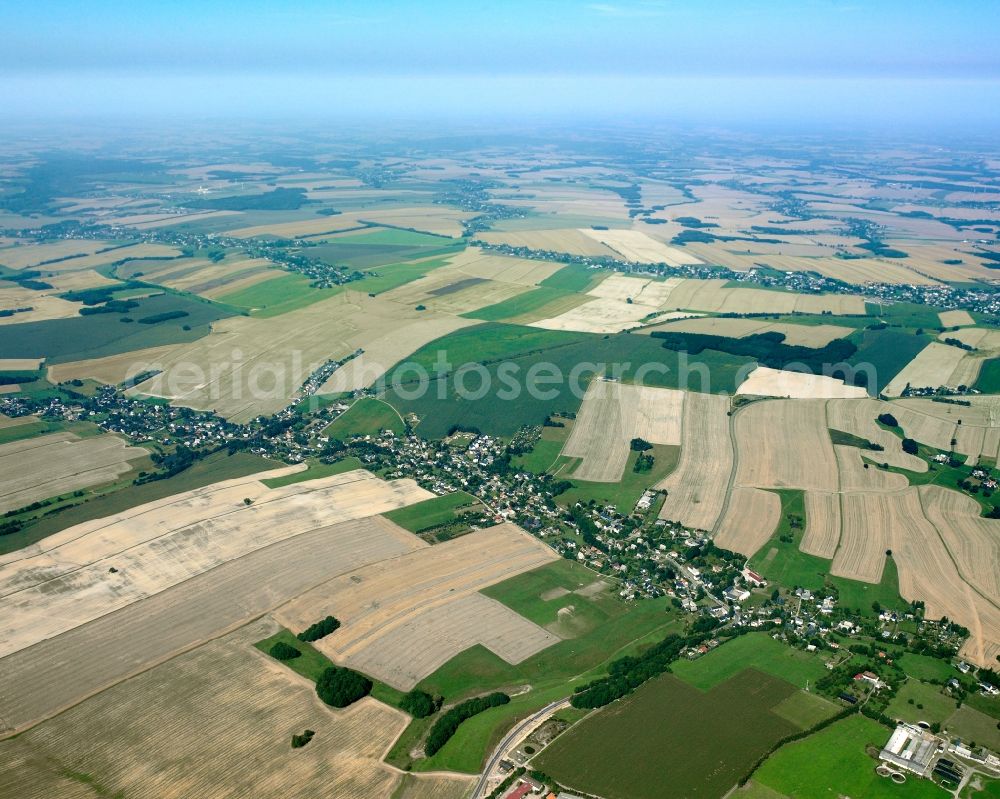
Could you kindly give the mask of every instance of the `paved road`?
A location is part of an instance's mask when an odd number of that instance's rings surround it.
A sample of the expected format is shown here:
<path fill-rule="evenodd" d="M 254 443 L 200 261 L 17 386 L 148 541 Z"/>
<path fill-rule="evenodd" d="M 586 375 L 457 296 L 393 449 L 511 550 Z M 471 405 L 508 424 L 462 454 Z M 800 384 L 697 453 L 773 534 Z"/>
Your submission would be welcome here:
<path fill-rule="evenodd" d="M 488 760 L 472 795 L 472 799 L 479 799 L 483 795 L 490 776 L 511 747 L 519 740 L 557 711 L 571 705 L 568 698 L 551 703 L 520 722 L 507 733 Z"/>

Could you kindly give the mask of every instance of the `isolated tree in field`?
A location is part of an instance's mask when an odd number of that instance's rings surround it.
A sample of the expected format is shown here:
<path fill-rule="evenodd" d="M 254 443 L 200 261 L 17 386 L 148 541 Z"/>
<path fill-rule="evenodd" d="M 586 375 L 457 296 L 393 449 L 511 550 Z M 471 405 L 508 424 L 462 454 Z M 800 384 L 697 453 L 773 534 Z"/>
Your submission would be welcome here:
<path fill-rule="evenodd" d="M 902 440 L 902 447 L 903 451 L 909 454 L 914 455 L 918 454 L 918 446 L 916 441 L 907 437 Z"/>
<path fill-rule="evenodd" d="M 315 734 L 313 730 L 306 729 L 303 734 L 293 734 L 292 737 L 291 744 L 292 748 L 301 748 L 311 741 Z"/>
<path fill-rule="evenodd" d="M 421 690 L 414 689 L 404 695 L 399 705 L 401 709 L 416 718 L 424 718 L 436 712 L 440 705 L 440 701 L 436 701 L 431 695 Z"/>
<path fill-rule="evenodd" d="M 895 417 L 891 414 L 887 413 L 883 413 L 877 417 L 878 421 L 883 424 L 890 427 L 898 427 L 898 422 Z"/>
<path fill-rule="evenodd" d="M 305 642 L 312 642 L 320 639 L 328 635 L 338 629 L 340 625 L 339 620 L 332 616 L 327 616 L 326 618 L 312 625 L 297 635 L 298 640 Z"/>
<path fill-rule="evenodd" d="M 647 451 L 652 449 L 653 445 L 644 439 L 638 437 L 631 440 L 630 445 L 631 450 L 641 452 Z"/>
<path fill-rule="evenodd" d="M 301 652 L 294 647 L 282 641 L 278 641 L 269 648 L 269 656 L 278 660 L 285 661 L 297 658 L 301 656 Z"/>
<path fill-rule="evenodd" d="M 366 677 L 350 669 L 333 666 L 324 670 L 316 684 L 317 695 L 326 703 L 337 708 L 342 708 L 347 706 L 369 694 L 372 688 L 372 682 Z"/>

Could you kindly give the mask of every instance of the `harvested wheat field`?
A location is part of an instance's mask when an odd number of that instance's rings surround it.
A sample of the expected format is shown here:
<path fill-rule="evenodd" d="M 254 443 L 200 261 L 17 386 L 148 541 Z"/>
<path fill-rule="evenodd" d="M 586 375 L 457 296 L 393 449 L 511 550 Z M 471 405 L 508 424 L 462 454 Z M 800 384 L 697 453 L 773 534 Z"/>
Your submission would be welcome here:
<path fill-rule="evenodd" d="M 882 451 L 872 451 L 865 454 L 878 463 L 883 463 L 917 472 L 927 472 L 927 464 L 922 458 L 902 452 L 899 439 L 895 434 L 879 426 L 876 422 L 878 416 L 885 413 L 897 414 L 897 403 L 888 404 L 874 399 L 832 399 L 827 402 L 827 423 L 830 428 L 854 435 L 883 447 Z M 909 435 L 909 427 L 903 426 Z M 946 431 L 946 435 L 950 438 L 950 432 Z"/>
<path fill-rule="evenodd" d="M 114 435 L 98 435 L 82 439 L 71 433 L 61 432 L 0 445 L 0 512 L 21 508 L 34 502 L 114 480 L 134 468 L 129 462 L 148 457 L 149 450 L 128 446 L 124 440 Z"/>
<path fill-rule="evenodd" d="M 170 356 L 184 345 L 164 345 L 166 346 L 136 350 L 100 358 L 48 365 L 46 370 L 48 381 L 56 383 L 77 379 L 90 379 L 110 385 L 117 385 L 140 375 L 160 369 Z"/>
<path fill-rule="evenodd" d="M 590 383 L 569 437 L 561 452 L 563 456 L 583 459 L 571 476 L 576 479 L 600 482 L 617 482 L 621 480 L 630 450 L 630 440 L 638 437 L 655 444 L 680 445 L 682 414 L 685 392 L 677 390 L 645 387 L 596 378 Z"/>
<path fill-rule="evenodd" d="M 30 415 L 15 417 L 10 417 L 0 412 L 0 429 L 15 427 L 27 424 L 31 424 L 38 421 L 38 416 Z"/>
<path fill-rule="evenodd" d="M 953 310 L 937 313 L 942 327 L 967 326 L 975 325 L 975 321 L 967 310 Z"/>
<path fill-rule="evenodd" d="M 905 598 L 925 600 L 928 614 L 931 618 L 947 617 L 970 629 L 970 637 L 961 650 L 963 656 L 980 665 L 992 666 L 1000 652 L 1000 597 L 983 592 L 976 583 L 988 586 L 982 579 L 982 567 L 967 562 L 967 556 L 981 550 L 981 545 L 963 546 L 953 550 L 947 547 L 945 536 L 953 537 L 953 533 L 947 533 L 925 520 L 921 513 L 918 524 L 911 521 L 909 527 L 903 527 L 893 543 L 893 551 L 900 575 L 900 591 Z M 954 515 L 945 509 L 954 502 L 934 498 L 935 491 L 908 489 L 905 513 L 920 513 L 921 504 L 926 502 L 927 517 L 940 521 L 943 514 Z M 911 499 L 911 495 L 918 495 L 920 499 Z"/>
<path fill-rule="evenodd" d="M 689 392 L 684 398 L 681 455 L 675 471 L 654 487 L 668 492 L 660 514 L 661 518 L 678 521 L 687 526 L 702 530 L 713 529 L 722 511 L 728 482 L 733 469 L 733 445 L 730 435 L 729 416 L 729 397 Z"/>
<path fill-rule="evenodd" d="M 499 255 L 474 247 L 470 247 L 451 257 L 447 266 L 436 269 L 433 274 L 439 276 L 449 276 L 449 281 L 469 277 L 480 278 L 529 287 L 534 287 L 564 267 L 558 263 Z"/>
<path fill-rule="evenodd" d="M 848 385 L 842 380 L 827 376 L 781 370 L 758 366 L 740 385 L 736 391 L 737 395 L 781 397 L 800 399 L 845 398 L 860 398 L 867 397 L 867 391 L 861 387 Z"/>
<path fill-rule="evenodd" d="M 969 402 L 968 406 L 936 401 L 928 398 L 904 398 L 893 401 L 888 407 L 890 411 L 902 407 L 923 415 L 928 415 L 954 424 L 961 420 L 963 426 L 970 425 L 987 428 L 1000 426 L 1000 395 L 965 395 L 960 398 L 962 402 Z"/>
<path fill-rule="evenodd" d="M 82 305 L 50 294 L 44 294 L 19 286 L 12 286 L 0 289 L 0 315 L 0 325 L 16 325 L 31 322 L 38 322 L 56 319 L 63 319 L 76 317 Z"/>
<path fill-rule="evenodd" d="M 865 303 L 861 296 L 825 294 L 817 295 L 736 287 L 729 287 L 727 281 L 719 279 L 679 279 L 672 289 L 665 305 L 669 309 L 703 311 L 717 313 L 761 313 L 790 314 L 795 312 L 817 314 L 826 311 L 833 315 L 848 314 L 865 314 Z"/>
<path fill-rule="evenodd" d="M 984 518 L 978 503 L 971 498 L 958 492 L 931 485 L 919 487 L 921 504 L 928 519 L 936 528 L 963 576 L 977 591 L 1000 605 L 1000 569 L 996 568 L 1000 560 L 1000 520 Z"/>
<path fill-rule="evenodd" d="M 886 549 L 891 549 L 899 574 L 901 596 L 908 600 L 923 599 L 929 619 L 945 616 L 970 629 L 970 637 L 962 650 L 963 656 L 979 664 L 990 664 L 1000 649 L 1000 611 L 996 597 L 989 597 L 974 589 L 964 573 L 963 550 L 951 551 L 946 547 L 938 530 L 924 515 L 921 503 L 927 496 L 929 506 L 950 504 L 950 500 L 941 501 L 933 497 L 933 492 L 946 490 L 933 487 L 921 487 L 890 493 L 848 493 L 843 495 L 843 528 L 840 545 L 832 565 L 832 574 L 873 583 L 880 579 L 886 556 Z M 940 522 L 941 508 L 929 510 Z M 969 576 L 980 576 L 977 569 Z M 977 551 L 975 546 L 965 552 Z"/>
<path fill-rule="evenodd" d="M 450 314 L 466 313 L 507 300 L 529 290 L 559 269 L 560 264 L 494 255 L 476 248 L 469 248 L 451 258 L 448 265 L 435 269 L 425 276 L 380 295 L 380 299 L 410 308 L 421 305 L 432 311 Z"/>
<path fill-rule="evenodd" d="M 599 333 L 613 333 L 632 328 L 663 318 L 682 318 L 693 314 L 663 314 L 673 289 L 681 280 L 677 278 L 660 281 L 614 274 L 607 277 L 587 292 L 592 299 L 557 316 L 532 322 L 531 326 L 547 329 Z"/>
<path fill-rule="evenodd" d="M 400 784 L 393 795 L 392 799 L 466 799 L 476 778 L 456 774 L 450 775 L 442 772 L 431 775 L 407 774 L 402 775 Z"/>
<path fill-rule="evenodd" d="M 905 435 L 927 445 L 946 451 L 951 448 L 951 441 L 955 436 L 957 424 L 957 420 L 952 420 L 917 410 L 900 402 L 893 402 L 882 406 L 895 417 Z"/>
<path fill-rule="evenodd" d="M 4 556 L 0 562 L 0 656 L 9 654 L 165 590 L 217 566 L 296 535 L 408 505 L 433 496 L 409 480 L 385 482 L 362 470 L 270 489 L 254 478 L 241 478 L 190 491 L 125 511 L 115 516 L 82 523 L 43 540 L 32 547 Z M 379 531 L 382 537 L 398 539 L 409 549 L 414 536 L 385 522 Z"/>
<path fill-rule="evenodd" d="M 821 400 L 766 400 L 753 403 L 734 412 L 734 431 L 738 456 L 736 478 L 736 485 L 764 488 L 794 488 L 828 491 L 838 489 L 838 469 L 835 455 L 826 424 L 825 402 Z"/>
<path fill-rule="evenodd" d="M 253 620 L 332 577 L 378 561 L 397 557 L 424 545 L 415 535 L 407 537 L 378 517 L 369 517 L 323 527 L 274 543 L 88 623 L 0 659 L 0 682 L 7 690 L 0 695 L 0 717 L 9 729 L 20 729 L 69 707 L 86 697 L 166 659 Z"/>
<path fill-rule="evenodd" d="M 864 452 L 860 449 L 852 446 L 837 445 L 834 447 L 838 466 L 840 491 L 861 491 L 868 490 L 887 491 L 903 489 L 909 485 L 907 478 L 903 475 L 881 469 L 870 463 L 868 459 L 881 463 L 879 452 Z"/>
<path fill-rule="evenodd" d="M 0 249 L 0 265 L 17 270 L 45 265 L 47 270 L 55 270 L 57 262 L 74 257 L 90 255 L 116 246 L 112 242 L 83 239 L 71 239 L 45 244 L 21 244 Z"/>
<path fill-rule="evenodd" d="M 380 760 L 408 723 L 408 716 L 368 697 L 339 712 L 320 702 L 311 683 L 253 649 L 252 641 L 267 636 L 274 624 L 260 622 L 182 655 L 101 694 L 17 738 L 0 743 L 0 769 L 5 773 L 0 796 L 23 799 L 59 796 L 95 796 L 94 785 L 103 793 L 133 797 L 288 797 L 290 784 L 298 794 L 355 799 L 390 796 L 404 775 Z M 307 729 L 316 734 L 305 748 L 291 749 L 290 737 Z"/>
<path fill-rule="evenodd" d="M 293 239 L 366 227 L 357 220 L 356 216 L 348 214 L 334 215 L 336 216 L 313 218 L 290 222 L 282 222 L 245 227 L 227 231 L 225 235 L 237 238 L 251 238 L 257 236 L 267 236 L 284 239 Z"/>
<path fill-rule="evenodd" d="M 904 491 L 897 493 L 882 493 L 854 492 L 842 494 L 842 530 L 840 544 L 834 557 L 831 569 L 831 574 L 871 583 L 880 582 L 884 565 L 886 550 L 892 547 L 892 541 L 903 534 L 908 525 L 926 524 L 915 492 Z"/>
<path fill-rule="evenodd" d="M 395 365 L 420 348 L 437 339 L 463 328 L 478 324 L 476 320 L 450 316 L 424 318 L 408 322 L 402 322 L 394 329 L 365 341 L 362 354 L 350 360 L 334 372 L 318 389 L 317 394 L 335 394 L 363 389 L 373 385 Z"/>
<path fill-rule="evenodd" d="M 620 229 L 606 230 L 580 229 L 579 232 L 601 243 L 614 251 L 627 261 L 639 263 L 652 264 L 663 263 L 673 267 L 703 263 L 698 257 L 682 249 L 671 247 L 639 230 L 624 230 Z"/>
<path fill-rule="evenodd" d="M 108 219 L 106 223 L 118 226 L 132 227 L 137 230 L 145 230 L 165 227 L 216 218 L 231 216 L 241 216 L 243 212 L 224 210 L 215 210 L 183 213 L 147 214 L 138 214 Z"/>
<path fill-rule="evenodd" d="M 29 359 L 0 359 L 0 371 L 33 371 L 39 369 L 44 361 L 44 358 L 31 358 Z"/>
<path fill-rule="evenodd" d="M 429 319 L 435 314 L 402 307 L 393 302 L 346 290 L 328 299 L 274 318 L 234 317 L 215 323 L 210 334 L 190 344 L 177 347 L 158 367 L 163 372 L 131 389 L 131 394 L 165 397 L 177 405 L 214 411 L 239 424 L 261 415 L 272 414 L 292 404 L 305 379 L 328 360 L 341 359 L 378 340 L 381 357 L 387 361 L 393 347 L 400 360 L 440 333 L 431 328 L 429 339 L 420 339 L 419 326 L 409 327 L 414 321 Z M 406 336 L 390 335 L 405 326 Z"/>
<path fill-rule="evenodd" d="M 450 208 L 440 205 L 432 205 L 420 207 L 399 208 L 369 211 L 360 211 L 355 214 L 360 222 L 411 230 L 453 238 L 459 238 L 465 230 L 462 222 L 473 217 L 475 213 Z"/>
<path fill-rule="evenodd" d="M 840 495 L 836 493 L 808 491 L 804 494 L 805 505 L 806 527 L 800 546 L 801 552 L 831 560 L 834 556 L 840 541 L 841 522 Z"/>
<path fill-rule="evenodd" d="M 315 646 L 336 661 L 357 668 L 406 691 L 457 654 L 479 642 L 508 662 L 516 664 L 559 639 L 497 602 L 476 593 L 481 589 L 557 559 L 551 549 L 511 524 L 502 524 L 431 547 L 418 549 L 402 557 L 377 563 L 328 581 L 281 608 L 274 616 L 285 626 L 296 631 L 329 614 L 341 620 L 343 626 L 333 634 L 316 642 Z"/>
<path fill-rule="evenodd" d="M 42 268 L 55 271 L 91 269 L 128 260 L 151 259 L 172 259 L 181 257 L 181 251 L 175 247 L 152 243 L 140 243 L 123 247 L 118 247 L 84 256 L 71 258 L 46 265 Z"/>
<path fill-rule="evenodd" d="M 205 259 L 185 258 L 159 263 L 144 263 L 137 265 L 136 270 L 142 273 L 142 281 L 153 283 L 211 298 L 234 292 L 251 285 L 280 277 L 287 273 L 279 269 L 271 262 L 262 258 L 233 257 L 217 263 Z M 134 275 L 135 271 L 127 268 L 122 270 L 122 276 Z"/>
<path fill-rule="evenodd" d="M 850 328 L 834 325 L 807 325 L 769 322 L 765 320 L 727 317 L 698 317 L 664 323 L 641 329 L 644 334 L 655 331 L 674 332 L 686 332 L 737 338 L 775 332 L 784 335 L 784 344 L 817 348 L 825 346 L 834 340 L 848 336 L 854 331 Z"/>
<path fill-rule="evenodd" d="M 528 248 L 534 250 L 566 253 L 571 255 L 588 256 L 617 257 L 617 253 L 590 236 L 573 227 L 564 229 L 514 231 L 506 232 L 486 232 L 478 234 L 476 238 L 486 243 Z"/>
<path fill-rule="evenodd" d="M 885 396 L 894 397 L 901 396 L 906 388 L 937 388 L 943 386 L 958 387 L 954 380 L 956 374 L 964 374 L 967 370 L 961 366 L 963 360 L 967 358 L 968 352 L 960 348 L 937 342 L 931 342 L 904 367 L 882 391 Z"/>
<path fill-rule="evenodd" d="M 1000 397 L 993 395 L 966 395 L 961 401 L 971 403 L 967 406 L 933 401 L 929 399 L 909 398 L 898 400 L 892 403 L 892 409 L 905 409 L 898 417 L 905 429 L 915 431 L 912 437 L 941 449 L 948 449 L 952 437 L 956 440 L 955 450 L 968 456 L 968 462 L 973 465 L 981 457 L 996 459 L 1000 448 Z"/>
<path fill-rule="evenodd" d="M 771 538 L 780 520 L 781 510 L 781 500 L 776 493 L 757 488 L 739 486 L 732 489 L 725 512 L 712 541 L 718 546 L 751 557 Z"/>
<path fill-rule="evenodd" d="M 51 274 L 45 274 L 43 281 L 53 286 L 50 290 L 42 290 L 46 293 L 59 294 L 65 292 L 94 288 L 116 287 L 123 288 L 121 281 L 105 277 L 93 269 L 81 269 L 74 271 L 68 271 Z"/>

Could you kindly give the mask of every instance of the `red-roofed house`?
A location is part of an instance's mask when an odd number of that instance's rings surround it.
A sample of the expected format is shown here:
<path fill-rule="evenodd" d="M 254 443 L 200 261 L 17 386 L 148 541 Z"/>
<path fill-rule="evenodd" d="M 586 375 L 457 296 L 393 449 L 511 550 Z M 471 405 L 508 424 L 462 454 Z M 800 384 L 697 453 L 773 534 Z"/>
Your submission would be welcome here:
<path fill-rule="evenodd" d="M 522 799 L 534 791 L 534 786 L 528 783 L 522 782 L 516 788 L 506 795 L 505 799 Z"/>

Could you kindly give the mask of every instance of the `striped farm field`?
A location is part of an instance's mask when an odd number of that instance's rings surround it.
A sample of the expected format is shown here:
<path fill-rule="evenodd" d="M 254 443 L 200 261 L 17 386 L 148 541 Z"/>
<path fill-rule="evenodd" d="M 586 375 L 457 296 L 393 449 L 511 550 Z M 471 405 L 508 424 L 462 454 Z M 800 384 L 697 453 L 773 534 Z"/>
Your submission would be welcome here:
<path fill-rule="evenodd" d="M 57 796 L 82 797 L 110 795 L 155 799 L 192 796 L 286 798 L 289 784 L 306 793 L 357 799 L 392 795 L 404 776 L 381 762 L 381 758 L 408 723 L 408 716 L 369 697 L 339 711 L 320 702 L 311 683 L 253 649 L 251 642 L 267 635 L 274 623 L 263 621 L 188 652 L 114 687 L 18 737 L 0 742 L 0 769 L 4 774 L 0 796 L 28 799 Z M 423 776 L 408 778 L 405 796 L 456 799 L 470 786 L 467 779 Z M 306 748 L 292 749 L 291 736 L 308 729 L 316 734 Z"/>

